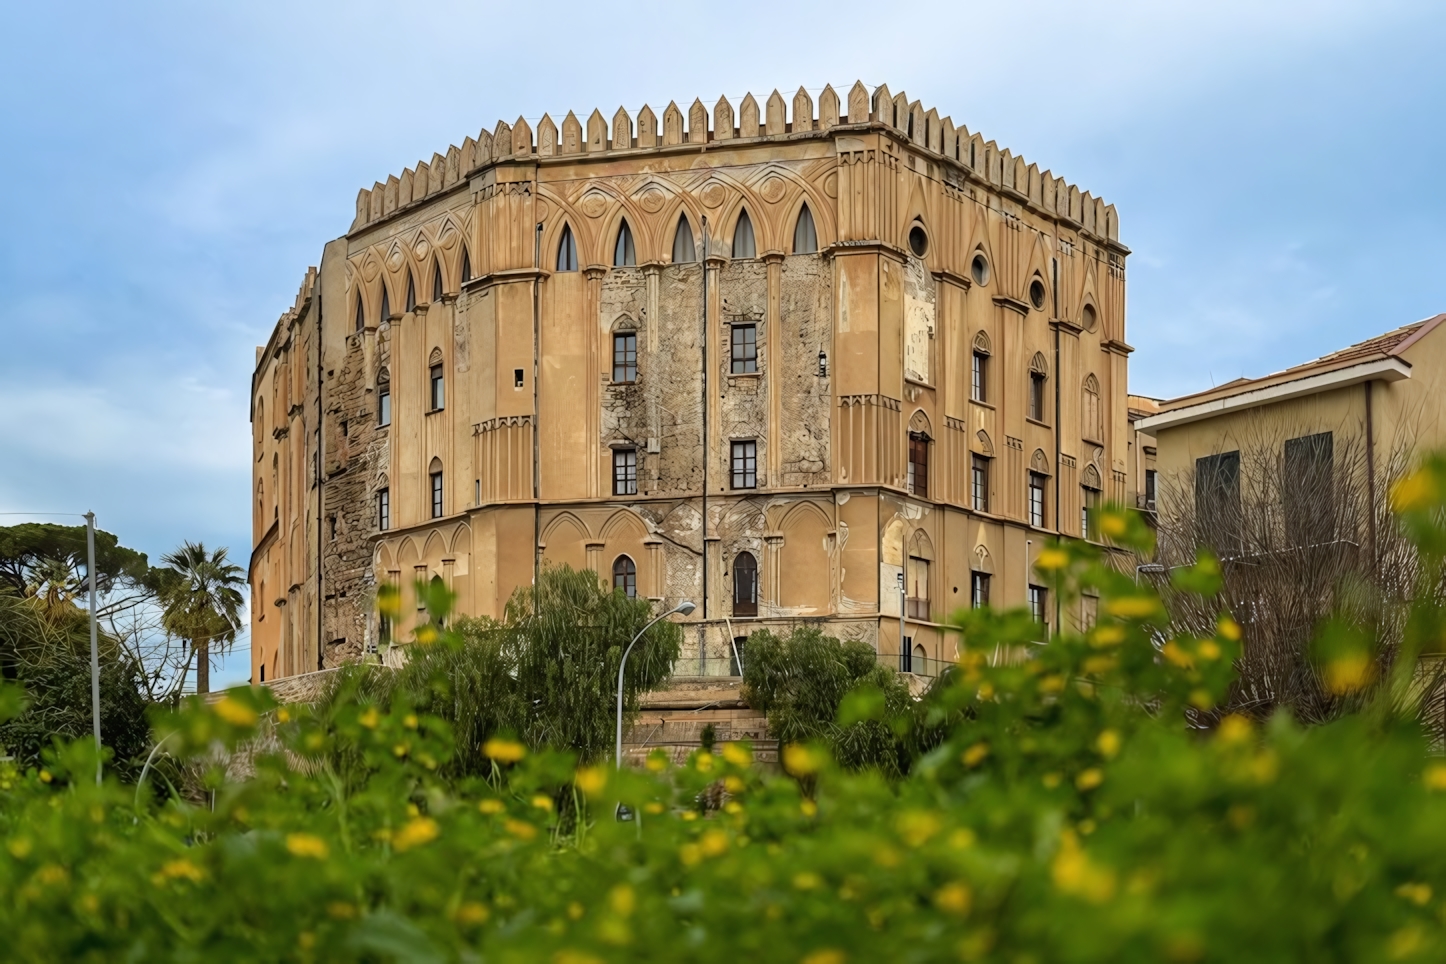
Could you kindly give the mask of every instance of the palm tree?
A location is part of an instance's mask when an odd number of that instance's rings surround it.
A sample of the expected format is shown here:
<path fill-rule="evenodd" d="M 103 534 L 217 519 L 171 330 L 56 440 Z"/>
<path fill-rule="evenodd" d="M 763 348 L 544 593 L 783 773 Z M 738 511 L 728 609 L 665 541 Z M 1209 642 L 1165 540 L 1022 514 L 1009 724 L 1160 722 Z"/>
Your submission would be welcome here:
<path fill-rule="evenodd" d="M 222 547 L 209 554 L 202 543 L 185 542 L 178 549 L 162 557 L 163 564 L 168 567 L 159 594 L 163 607 L 163 626 L 169 632 L 189 642 L 196 659 L 196 692 L 204 694 L 209 691 L 209 661 L 212 644 L 216 644 L 224 651 L 236 638 L 244 599 L 237 587 L 245 583 L 243 569 L 227 561 L 227 547 Z"/>

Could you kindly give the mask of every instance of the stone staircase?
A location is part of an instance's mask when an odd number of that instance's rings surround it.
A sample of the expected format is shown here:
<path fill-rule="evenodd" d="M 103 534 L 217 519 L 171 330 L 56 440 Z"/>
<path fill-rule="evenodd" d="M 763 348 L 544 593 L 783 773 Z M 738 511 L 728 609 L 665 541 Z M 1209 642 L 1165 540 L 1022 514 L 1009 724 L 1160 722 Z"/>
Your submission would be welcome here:
<path fill-rule="evenodd" d="M 624 761 L 639 767 L 649 754 L 660 748 L 676 763 L 685 762 L 689 754 L 701 747 L 704 728 L 712 725 L 716 744 L 744 739 L 751 742 L 756 763 L 770 768 L 778 764 L 778 742 L 769 739 L 765 714 L 748 708 L 740 696 L 741 677 L 674 677 L 667 688 L 643 695 L 637 724 L 624 731 Z"/>

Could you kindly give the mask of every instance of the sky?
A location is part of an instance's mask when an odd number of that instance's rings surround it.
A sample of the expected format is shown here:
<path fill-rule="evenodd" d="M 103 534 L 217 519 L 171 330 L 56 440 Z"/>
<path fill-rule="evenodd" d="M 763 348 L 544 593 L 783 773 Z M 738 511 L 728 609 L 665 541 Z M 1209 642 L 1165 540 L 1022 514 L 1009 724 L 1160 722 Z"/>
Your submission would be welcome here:
<path fill-rule="evenodd" d="M 641 4 L 327 3 L 85 3 L 54 0 L 8 7 L 5 56 L 0 57 L 0 175 L 10 186 L 0 204 L 0 512 L 86 512 L 154 561 L 185 538 L 223 546 L 244 566 L 250 551 L 248 386 L 256 354 L 326 242 L 350 227 L 356 191 L 504 119 L 654 106 L 770 92 L 885 83 L 1116 205 L 1126 246 L 1131 391 L 1164 398 L 1266 373 L 1446 309 L 1446 193 L 1437 188 L 1446 131 L 1446 75 L 1437 64 L 1446 4 L 1400 0 L 1213 0 L 1209 3 L 994 2 Z M 244 637 L 212 683 L 243 682 L 250 670 Z"/>

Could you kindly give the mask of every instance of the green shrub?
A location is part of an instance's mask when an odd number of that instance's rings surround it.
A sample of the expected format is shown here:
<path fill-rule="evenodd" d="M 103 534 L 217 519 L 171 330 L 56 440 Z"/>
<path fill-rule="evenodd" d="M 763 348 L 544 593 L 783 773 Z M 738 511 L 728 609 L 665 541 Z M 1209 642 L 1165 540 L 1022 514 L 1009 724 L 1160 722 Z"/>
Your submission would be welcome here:
<path fill-rule="evenodd" d="M 658 755 L 644 771 L 615 773 L 611 768 L 493 734 L 485 741 L 486 768 L 451 768 L 469 748 L 444 700 L 423 706 L 422 691 L 397 685 L 383 700 L 338 700 L 321 712 L 274 706 L 265 690 L 241 690 L 157 721 L 179 753 L 205 767 L 214 805 L 134 803 L 134 789 L 114 782 L 95 788 L 88 742 L 67 745 L 39 769 L 0 771 L 0 924 L 9 956 L 26 960 L 544 961 L 781 961 L 814 964 L 873 961 L 1356 961 L 1439 959 L 1446 948 L 1446 763 L 1431 757 L 1412 703 L 1414 653 L 1446 627 L 1440 611 L 1415 612 L 1393 677 L 1372 681 L 1357 669 L 1369 640 L 1344 632 L 1315 653 L 1329 685 L 1370 694 L 1364 712 L 1309 730 L 1280 715 L 1263 725 L 1228 715 L 1213 732 L 1190 727 L 1186 707 L 1209 708 L 1229 691 L 1240 628 L 1223 612 L 1204 635 L 1170 633 L 1159 598 L 1103 564 L 1088 546 L 1071 543 L 1040 552 L 1040 575 L 1066 596 L 1088 586 L 1100 596 L 1098 626 L 1039 645 L 1027 613 L 975 610 L 955 616 L 964 644 L 959 666 L 933 694 L 928 717 L 944 729 L 895 781 L 873 766 L 852 772 L 832 759 L 833 730 L 809 722 L 843 710 L 862 672 L 832 670 L 818 690 L 785 674 L 757 684 L 755 699 L 792 712 L 808 741 L 784 747 L 788 776 L 764 777 L 741 744 L 725 744 L 673 769 Z M 1436 579 L 1446 550 L 1446 461 L 1433 462 L 1396 496 Z M 265 716 L 279 748 L 257 756 L 252 779 L 228 783 L 214 750 L 254 738 Z M 1106 510 L 1099 530 L 1122 545 L 1143 549 L 1150 535 L 1135 515 Z M 1173 575 L 1176 589 L 1211 595 L 1219 568 L 1208 558 Z M 846 647 L 815 639 L 803 643 L 826 668 L 853 659 Z M 721 783 L 728 797 L 720 810 L 704 812 L 696 801 Z M 460 633 L 444 629 L 434 644 L 438 654 L 463 645 Z M 329 762 L 343 749 L 355 768 L 344 781 Z M 14 712 L 13 698 L 0 691 L 0 714 Z M 623 802 L 638 819 L 612 819 Z"/>

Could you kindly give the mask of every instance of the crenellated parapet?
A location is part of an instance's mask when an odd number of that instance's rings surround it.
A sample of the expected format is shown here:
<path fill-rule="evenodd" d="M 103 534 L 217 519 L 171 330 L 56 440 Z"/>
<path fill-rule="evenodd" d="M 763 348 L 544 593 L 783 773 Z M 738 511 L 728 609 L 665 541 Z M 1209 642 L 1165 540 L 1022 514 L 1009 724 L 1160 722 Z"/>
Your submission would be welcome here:
<path fill-rule="evenodd" d="M 886 84 L 870 90 L 859 80 L 842 101 L 831 85 L 823 88 L 816 103 L 806 88 L 800 87 L 789 101 L 775 89 L 761 106 L 750 92 L 736 108 L 725 96 L 714 102 L 711 112 L 699 97 L 683 111 L 674 100 L 663 111 L 661 122 L 650 106 L 644 105 L 635 118 L 620 106 L 610 120 L 595 108 L 583 122 L 570 110 L 559 124 L 545 113 L 534 130 L 524 117 L 498 124 L 431 158 L 358 192 L 353 232 L 448 189 L 483 168 L 499 162 L 533 160 L 548 163 L 568 157 L 614 156 L 626 153 L 696 149 L 698 145 L 834 136 L 840 130 L 885 129 L 915 152 L 942 160 L 943 179 L 960 185 L 973 180 L 1099 240 L 1119 244 L 1118 214 L 1114 206 L 982 137 L 902 92 L 894 95 Z"/>

